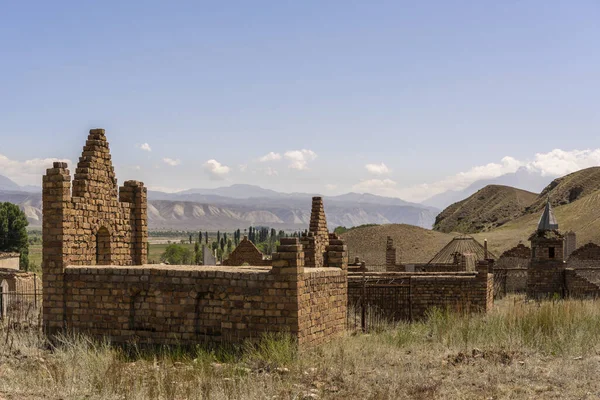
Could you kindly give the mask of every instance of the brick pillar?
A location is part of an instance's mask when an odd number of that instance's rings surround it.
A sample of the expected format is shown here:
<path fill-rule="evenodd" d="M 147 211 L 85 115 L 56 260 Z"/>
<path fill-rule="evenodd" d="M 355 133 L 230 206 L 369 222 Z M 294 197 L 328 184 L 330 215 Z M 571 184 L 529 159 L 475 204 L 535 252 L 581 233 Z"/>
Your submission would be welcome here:
<path fill-rule="evenodd" d="M 329 236 L 329 244 L 326 249 L 327 253 L 327 267 L 342 268 L 340 269 L 347 270 L 348 268 L 348 250 L 347 246 L 344 241 L 338 238 L 334 233 Z"/>
<path fill-rule="evenodd" d="M 328 240 L 329 236 L 323 202 L 322 197 L 313 197 L 312 200 L 311 217 L 308 236 L 311 240 L 312 248 L 306 248 L 305 250 L 307 257 L 307 266 L 312 267 L 322 267 L 324 264 L 324 258 L 328 244 Z"/>
<path fill-rule="evenodd" d="M 43 295 L 43 323 L 45 331 L 49 334 L 55 333 L 65 328 L 65 304 L 64 293 L 65 289 L 64 268 L 70 263 L 71 233 L 70 219 L 71 209 L 71 177 L 66 163 L 55 162 L 43 177 L 42 199 L 43 203 L 43 236 L 42 265 L 43 277 L 42 281 Z"/>
<path fill-rule="evenodd" d="M 390 236 L 387 237 L 386 246 L 386 266 L 395 266 L 397 261 L 396 249 L 394 245 L 393 240 Z"/>
<path fill-rule="evenodd" d="M 286 325 L 292 335 L 298 338 L 299 333 L 302 325 L 300 308 L 300 302 L 304 287 L 304 281 L 303 277 L 304 269 L 304 255 L 302 246 L 297 238 L 282 238 L 276 252 L 272 256 L 272 268 L 271 272 L 276 278 L 281 289 L 285 291 L 285 297 L 280 298 L 284 308 L 283 313 L 286 319 Z"/>
<path fill-rule="evenodd" d="M 478 283 L 477 292 L 478 301 L 474 303 L 476 305 L 483 311 L 487 312 L 493 308 L 494 294 L 493 263 L 494 265 L 494 260 L 481 260 L 476 263 L 476 268 L 477 274 L 476 279 Z"/>
<path fill-rule="evenodd" d="M 147 251 L 148 233 L 147 210 L 147 189 L 142 182 L 136 181 L 126 181 L 123 187 L 120 188 L 119 199 L 122 202 L 127 202 L 132 204 L 131 215 L 131 219 L 132 235 L 131 239 L 132 245 L 132 265 L 142 265 L 147 264 Z"/>

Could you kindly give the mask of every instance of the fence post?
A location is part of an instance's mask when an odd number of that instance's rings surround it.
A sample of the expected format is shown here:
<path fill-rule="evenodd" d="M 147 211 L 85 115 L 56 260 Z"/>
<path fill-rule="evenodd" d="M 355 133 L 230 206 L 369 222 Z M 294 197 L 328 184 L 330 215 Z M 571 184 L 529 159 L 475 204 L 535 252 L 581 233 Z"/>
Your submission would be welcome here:
<path fill-rule="evenodd" d="M 34 299 L 34 309 L 37 310 L 37 276 L 34 272 L 34 295 L 33 293 Z"/>
<path fill-rule="evenodd" d="M 363 280 L 362 281 L 361 312 L 361 327 L 364 334 L 366 331 L 366 275 L 365 271 L 363 271 L 362 276 Z"/>
<path fill-rule="evenodd" d="M 410 275 L 408 279 L 409 293 L 409 321 L 411 322 L 413 321 L 413 317 L 412 300 L 413 299 L 412 294 L 412 281 Z"/>

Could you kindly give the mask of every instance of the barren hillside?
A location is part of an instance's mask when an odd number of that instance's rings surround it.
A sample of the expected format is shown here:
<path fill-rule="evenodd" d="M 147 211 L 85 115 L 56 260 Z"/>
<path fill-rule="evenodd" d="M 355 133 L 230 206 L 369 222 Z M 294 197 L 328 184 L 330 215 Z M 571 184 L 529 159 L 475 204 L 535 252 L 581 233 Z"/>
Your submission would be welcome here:
<path fill-rule="evenodd" d="M 453 232 L 472 233 L 488 231 L 522 215 L 526 207 L 532 204 L 538 198 L 537 194 L 507 186 L 495 185 L 488 185 L 469 197 L 446 208 L 436 218 L 434 230 L 442 232 Z"/>
<path fill-rule="evenodd" d="M 600 189 L 600 167 L 593 167 L 581 170 L 556 179 L 549 184 L 540 194 L 537 199 L 529 208 L 526 212 L 536 212 L 542 210 L 548 198 L 553 206 L 558 206 L 572 203 Z"/>
<path fill-rule="evenodd" d="M 373 226 L 353 229 L 341 235 L 345 239 L 348 246 L 351 261 L 357 256 L 371 265 L 385 265 L 385 249 L 387 236 L 391 236 L 397 249 L 397 260 L 404 262 L 427 262 L 444 246 L 452 239 L 454 235 L 433 231 L 410 225 L 400 224 L 385 224 L 387 225 Z"/>

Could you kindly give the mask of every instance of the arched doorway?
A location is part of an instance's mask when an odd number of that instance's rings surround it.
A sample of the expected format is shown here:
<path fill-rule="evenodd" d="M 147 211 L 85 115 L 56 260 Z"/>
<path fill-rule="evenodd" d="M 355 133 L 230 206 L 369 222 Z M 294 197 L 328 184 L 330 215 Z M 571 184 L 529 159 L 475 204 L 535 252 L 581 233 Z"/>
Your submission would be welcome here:
<path fill-rule="evenodd" d="M 111 265 L 111 257 L 110 234 L 108 230 L 104 226 L 98 230 L 96 237 L 96 265 Z"/>

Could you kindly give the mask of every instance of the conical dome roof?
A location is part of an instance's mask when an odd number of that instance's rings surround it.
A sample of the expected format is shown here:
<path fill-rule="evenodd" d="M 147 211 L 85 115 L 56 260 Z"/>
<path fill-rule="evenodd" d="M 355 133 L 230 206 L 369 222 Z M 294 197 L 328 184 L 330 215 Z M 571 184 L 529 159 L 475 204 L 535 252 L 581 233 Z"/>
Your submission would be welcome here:
<path fill-rule="evenodd" d="M 558 223 L 554 214 L 552 208 L 550 204 L 550 200 L 548 199 L 543 213 L 539 221 L 538 226 L 538 231 L 543 231 L 558 230 Z"/>

